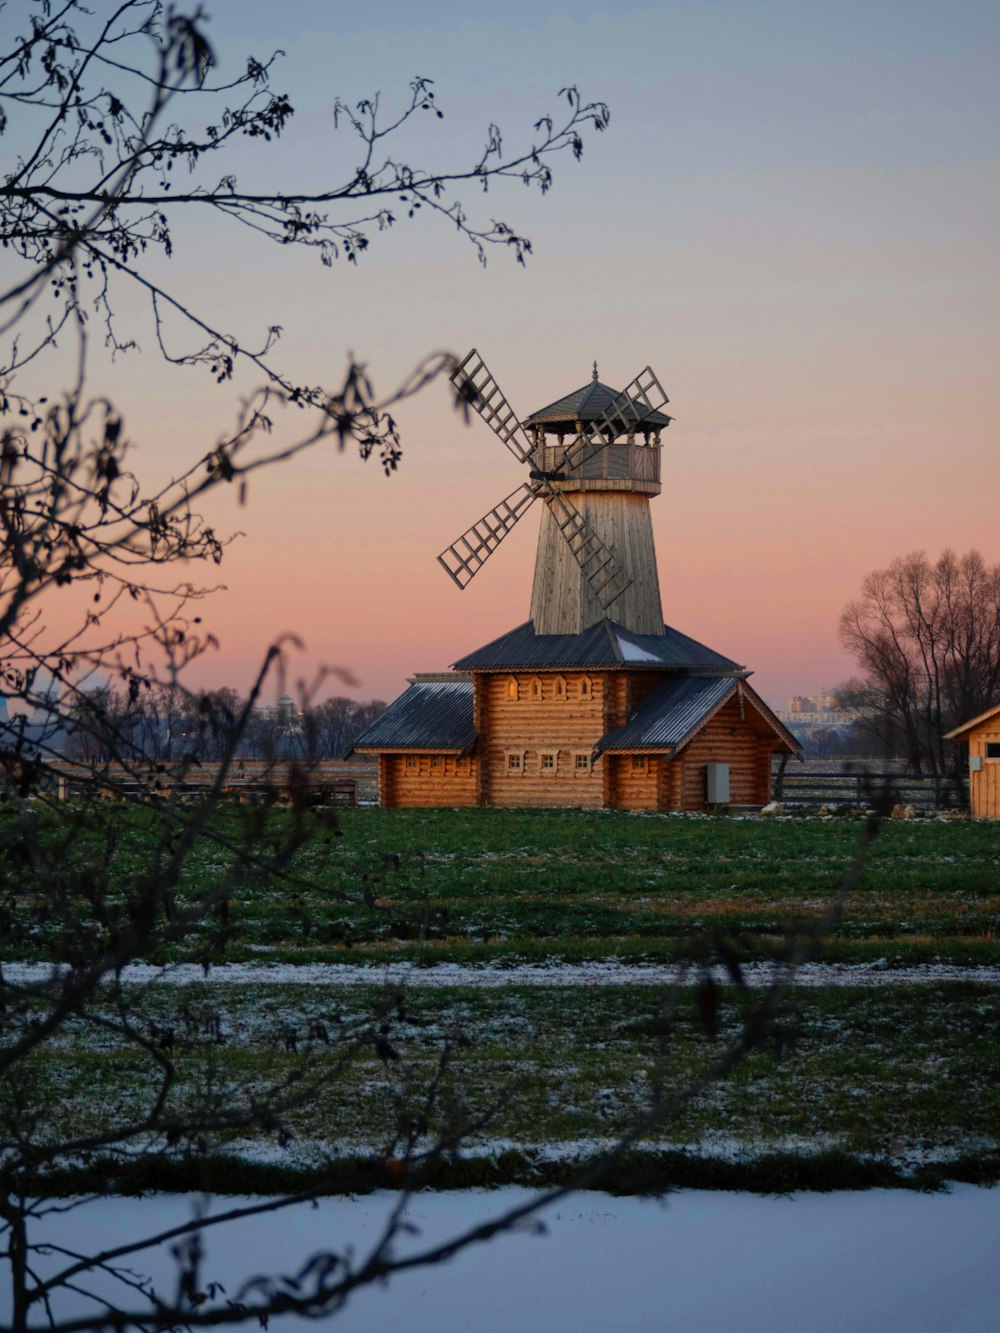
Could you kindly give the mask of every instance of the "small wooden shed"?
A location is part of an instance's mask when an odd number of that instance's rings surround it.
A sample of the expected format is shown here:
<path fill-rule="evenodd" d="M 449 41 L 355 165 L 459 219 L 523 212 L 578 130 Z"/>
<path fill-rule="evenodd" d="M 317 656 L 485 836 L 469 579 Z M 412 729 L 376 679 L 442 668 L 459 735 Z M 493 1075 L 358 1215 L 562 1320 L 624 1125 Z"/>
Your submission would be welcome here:
<path fill-rule="evenodd" d="M 945 738 L 968 743 L 969 748 L 970 807 L 973 818 L 1000 819 L 1000 703 L 990 709 L 947 733 Z"/>

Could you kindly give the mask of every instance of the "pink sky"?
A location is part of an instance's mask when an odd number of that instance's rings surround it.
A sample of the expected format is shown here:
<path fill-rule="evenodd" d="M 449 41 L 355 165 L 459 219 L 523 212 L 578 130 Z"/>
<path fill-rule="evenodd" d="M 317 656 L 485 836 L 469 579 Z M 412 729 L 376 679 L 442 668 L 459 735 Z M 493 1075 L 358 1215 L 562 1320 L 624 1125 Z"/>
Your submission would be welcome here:
<path fill-rule="evenodd" d="M 536 243 L 525 272 L 497 253 L 485 271 L 446 226 L 425 218 L 380 238 L 355 270 L 216 230 L 179 235 L 170 281 L 214 320 L 246 338 L 273 322 L 285 328 L 280 357 L 303 381 L 337 380 L 350 351 L 369 361 L 378 386 L 386 389 L 430 350 L 479 347 L 515 408 L 524 415 L 586 382 L 595 357 L 604 382 L 620 387 L 649 362 L 666 385 L 676 419 L 664 438 L 664 488 L 653 509 L 666 621 L 754 669 L 756 686 L 773 705 L 843 679 L 852 668 L 837 644 L 837 618 L 867 572 L 912 549 L 975 548 L 998 561 L 998 248 L 1000 225 L 995 63 L 1000 12 L 989 4 L 848 6 L 731 3 L 559 8 L 515 2 L 501 12 L 443 3 L 428 14 L 384 0 L 333 26 L 327 6 L 304 2 L 275 13 L 255 2 L 213 6 L 214 29 L 224 56 L 280 45 L 289 53 L 278 81 L 301 107 L 276 158 L 286 179 L 311 179 L 332 154 L 348 174 L 355 155 L 342 134 L 329 145 L 332 95 L 394 94 L 416 72 L 435 78 L 446 120 L 423 123 L 410 148 L 417 156 L 470 157 L 488 120 L 498 120 L 513 146 L 568 80 L 612 105 L 610 132 L 588 143 L 582 163 L 557 162 L 555 189 L 543 200 L 511 184 L 467 206 L 517 223 Z M 288 631 L 305 641 L 292 680 L 327 662 L 353 671 L 359 697 L 394 697 L 410 671 L 438 669 L 527 618 L 538 515 L 532 512 L 463 594 L 436 565 L 435 554 L 522 479 L 513 460 L 480 422 L 464 429 L 439 384 L 399 411 L 406 453 L 399 474 L 386 480 L 377 465 L 320 450 L 253 484 L 247 509 L 222 496 L 210 513 L 221 530 L 243 530 L 220 571 L 227 588 L 204 611 L 223 646 L 196 669 L 198 684 L 247 686 L 267 642 Z M 233 390 L 158 363 L 147 330 L 144 354 L 108 370 L 108 386 L 125 408 L 140 467 L 165 475 L 208 449 L 234 416 Z"/>

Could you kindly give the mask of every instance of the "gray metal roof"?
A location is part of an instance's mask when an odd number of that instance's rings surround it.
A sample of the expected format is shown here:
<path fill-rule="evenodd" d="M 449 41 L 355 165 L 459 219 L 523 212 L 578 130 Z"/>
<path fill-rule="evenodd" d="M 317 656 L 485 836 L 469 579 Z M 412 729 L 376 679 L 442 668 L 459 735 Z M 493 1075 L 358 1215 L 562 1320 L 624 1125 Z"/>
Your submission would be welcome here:
<path fill-rule="evenodd" d="M 597 751 L 646 749 L 673 751 L 687 742 L 719 707 L 738 691 L 741 698 L 741 710 L 756 713 L 761 721 L 772 728 L 791 753 L 799 753 L 802 746 L 744 679 L 714 675 L 688 675 L 671 678 L 654 691 L 637 709 L 627 723 L 606 733 L 595 746 Z"/>
<path fill-rule="evenodd" d="M 473 723 L 473 685 L 471 681 L 436 681 L 415 682 L 382 713 L 378 719 L 354 740 L 346 756 L 357 750 L 382 750 L 403 749 L 465 751 L 475 742 L 477 733 Z"/>
<path fill-rule="evenodd" d="M 654 748 L 673 749 L 687 739 L 739 686 L 739 681 L 730 677 L 685 676 L 666 681 L 643 702 L 627 723 L 605 734 L 597 743 L 596 750 Z"/>
<path fill-rule="evenodd" d="M 621 398 L 621 393 L 598 381 L 593 380 L 576 391 L 533 413 L 524 420 L 523 425 L 566 423 L 570 427 L 575 421 L 588 422 L 597 420 Z M 669 425 L 671 417 L 657 410 L 642 417 L 642 424 L 651 427 L 663 427 Z M 639 415 L 634 409 L 625 409 L 636 420 Z"/>
<path fill-rule="evenodd" d="M 614 668 L 625 666 L 631 669 L 723 671 L 729 677 L 744 670 L 735 662 L 665 624 L 663 635 L 638 635 L 606 617 L 579 635 L 536 635 L 531 620 L 473 652 L 454 664 L 456 669 L 484 671 L 575 668 Z"/>

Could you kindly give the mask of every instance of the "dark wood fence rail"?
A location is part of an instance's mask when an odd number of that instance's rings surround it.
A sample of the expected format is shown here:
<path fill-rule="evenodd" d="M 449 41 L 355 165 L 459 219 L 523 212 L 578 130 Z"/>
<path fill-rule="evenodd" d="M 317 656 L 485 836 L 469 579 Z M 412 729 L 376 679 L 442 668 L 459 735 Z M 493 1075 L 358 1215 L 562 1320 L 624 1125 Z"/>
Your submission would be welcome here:
<path fill-rule="evenodd" d="M 834 772 L 830 769 L 790 768 L 783 772 L 777 771 L 774 776 L 774 799 L 790 805 L 847 804 L 863 807 L 872 806 L 887 787 L 895 801 L 921 808 L 967 811 L 969 807 L 969 786 L 968 779 L 881 771 Z"/>

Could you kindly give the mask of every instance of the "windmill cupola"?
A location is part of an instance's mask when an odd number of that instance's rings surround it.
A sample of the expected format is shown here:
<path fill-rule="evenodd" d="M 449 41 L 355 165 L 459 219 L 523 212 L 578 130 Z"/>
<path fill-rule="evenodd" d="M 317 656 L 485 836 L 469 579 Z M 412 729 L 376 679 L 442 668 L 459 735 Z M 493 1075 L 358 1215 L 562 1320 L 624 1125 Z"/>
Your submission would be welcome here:
<path fill-rule="evenodd" d="M 528 416 L 522 424 L 534 444 L 533 463 L 536 470 L 549 475 L 554 485 L 562 491 L 606 489 L 609 481 L 649 496 L 660 494 L 660 436 L 673 418 L 658 410 L 649 411 L 623 404 L 624 394 L 599 381 L 596 360 L 591 379 L 586 385 Z M 598 430 L 605 446 L 574 462 L 574 444 L 586 430 Z"/>

